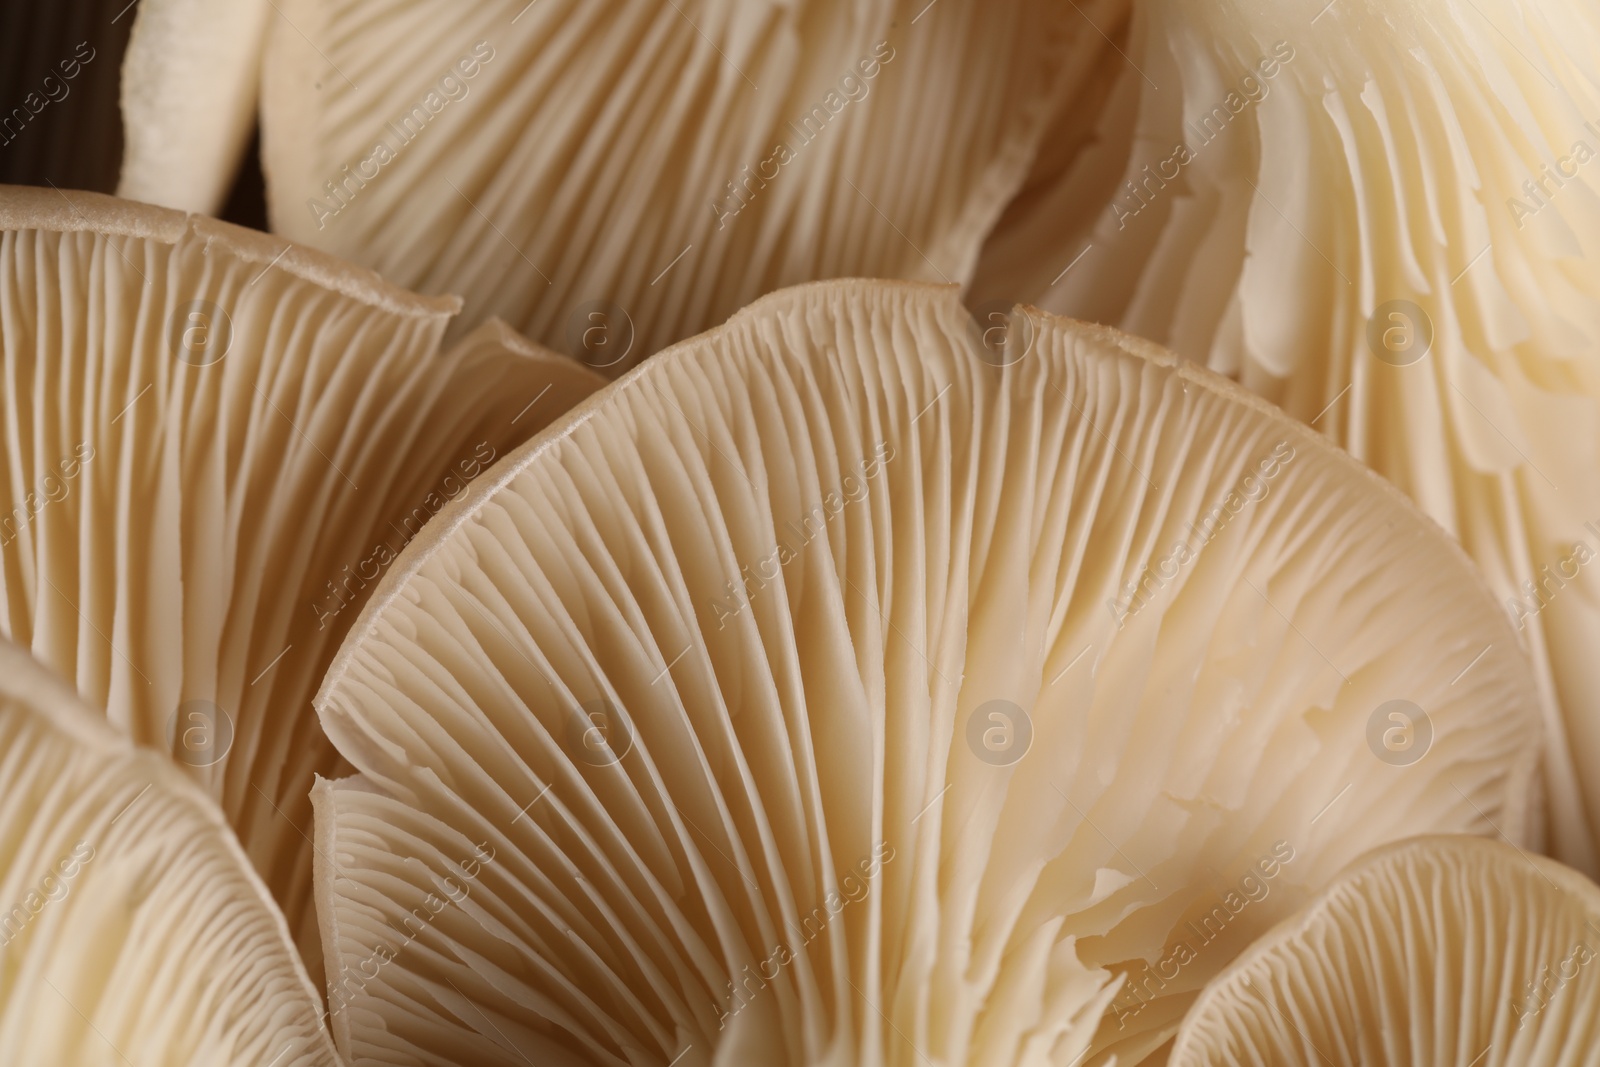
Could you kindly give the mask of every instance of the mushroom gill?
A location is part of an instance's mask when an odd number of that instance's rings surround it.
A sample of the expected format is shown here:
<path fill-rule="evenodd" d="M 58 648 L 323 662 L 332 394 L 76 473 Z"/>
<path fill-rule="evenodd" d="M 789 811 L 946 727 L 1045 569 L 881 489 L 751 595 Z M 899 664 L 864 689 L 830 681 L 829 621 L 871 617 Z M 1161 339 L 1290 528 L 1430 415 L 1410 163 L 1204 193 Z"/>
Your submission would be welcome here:
<path fill-rule="evenodd" d="M 1370 847 L 1430 829 L 1537 839 L 1538 712 L 1529 672 L 1506 619 L 1459 549 L 1397 492 L 1313 432 L 1229 383 L 1134 338 L 1027 310 L 979 327 L 949 287 L 843 280 L 773 293 L 711 332 L 656 355 L 500 463 L 407 549 L 353 627 L 316 700 L 325 729 L 360 775 L 317 788 L 317 883 L 336 1040 L 353 1063 L 934 1065 L 1134 1063 L 1168 1043 L 1191 999 L 1242 947 Z"/>
<path fill-rule="evenodd" d="M 0 827 L 0 1025 L 0 1046 L 6 1063 L 100 1065 L 342 1067 L 322 1020 L 323 1005 L 292 943 L 285 922 L 214 802 L 165 757 L 119 738 L 74 692 L 17 647 L 0 638 Z"/>
<path fill-rule="evenodd" d="M 1090 134 L 1057 122 L 1081 149 L 1012 205 L 986 247 L 971 297 L 976 304 L 1021 300 L 1144 335 L 1239 381 L 1314 426 L 1397 485 L 1466 546 L 1532 651 L 1545 711 L 1548 818 L 1555 855 L 1592 875 L 1600 874 L 1600 777 L 1578 773 L 1600 762 L 1600 676 L 1593 651 L 1600 601 L 1586 566 L 1600 554 L 1600 373 L 1592 356 L 1600 342 L 1600 8 L 1577 0 L 1348 0 L 1300 5 L 1154 0 L 1137 4 L 1106 104 Z"/>
<path fill-rule="evenodd" d="M 1600 1042 L 1600 887 L 1562 864 L 1481 838 L 1453 835 L 1424 837 L 1385 847 L 1359 860 L 1305 908 L 1263 937 L 1206 988 L 1185 1019 L 1170 1060 L 1172 1066 L 1371 1067 L 1535 1067 L 1598 1062 Z"/>
<path fill-rule="evenodd" d="M 446 1 L 282 0 L 267 13 L 260 56 L 262 155 L 273 231 L 365 265 L 418 292 L 463 292 L 470 300 L 459 330 L 495 314 L 542 344 L 585 358 L 614 377 L 652 351 L 711 327 L 766 291 L 812 279 L 862 275 L 963 283 L 970 277 L 982 242 L 1039 152 L 1047 116 L 1075 94 L 1126 0 L 1066 5 L 1042 0 L 553 0 Z M 247 18 L 216 13 L 198 34 L 165 17 L 162 50 L 146 49 L 138 73 L 154 94 L 190 99 L 212 36 L 238 44 Z M 167 169 L 239 127 L 220 116 L 170 132 L 178 148 L 144 153 L 169 162 L 126 175 L 124 194 L 160 198 Z M 129 117 L 129 148 L 168 134 L 169 123 Z M 187 2 L 144 0 L 151 19 Z M 182 205 L 214 211 L 215 195 Z M 599 353 L 583 339 L 610 336 Z"/>
<path fill-rule="evenodd" d="M 277 239 L 218 222 L 92 194 L 0 187 L 0 631 L 64 677 L 123 734 L 171 753 L 215 797 L 311 951 L 319 946 L 310 917 L 310 785 L 339 765 L 309 703 L 338 642 L 366 595 L 406 542 L 496 459 L 600 382 L 568 358 L 539 350 L 492 321 L 442 353 L 438 344 L 457 302 L 405 293 L 360 270 Z"/>

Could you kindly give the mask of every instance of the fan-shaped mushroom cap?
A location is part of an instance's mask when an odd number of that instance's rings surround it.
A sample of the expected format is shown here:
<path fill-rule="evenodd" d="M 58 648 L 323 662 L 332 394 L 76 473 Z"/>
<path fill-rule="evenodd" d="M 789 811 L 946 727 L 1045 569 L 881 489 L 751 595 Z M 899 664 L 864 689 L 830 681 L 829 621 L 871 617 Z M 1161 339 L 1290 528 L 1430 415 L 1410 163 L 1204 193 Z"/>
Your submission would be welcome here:
<path fill-rule="evenodd" d="M 218 800 L 295 925 L 311 888 L 309 791 L 316 773 L 338 765 L 309 704 L 339 638 L 381 573 L 410 537 L 496 458 L 600 382 L 568 358 L 538 352 L 499 323 L 488 323 L 445 354 L 437 346 L 456 301 L 413 296 L 328 257 L 228 225 L 91 194 L 0 188 L 0 634 L 28 647 L 134 740 L 171 751 Z"/>
<path fill-rule="evenodd" d="M 495 313 L 535 339 L 618 374 L 648 353 L 713 325 L 764 292 L 810 279 L 861 274 L 965 282 L 985 235 L 1026 174 L 1052 106 L 1074 91 L 1104 39 L 1090 22 L 1114 23 L 1125 0 L 1066 5 L 1047 0 L 736 0 L 503 0 L 477 3 L 281 0 L 268 15 L 262 70 L 262 153 L 273 230 L 363 264 L 410 288 L 468 294 L 463 328 Z M 147 61 L 139 75 L 180 95 L 194 88 L 183 61 L 158 71 Z M 596 325 L 611 339 L 603 352 L 586 347 Z M 146 0 L 152 22 L 177 3 Z M 139 189 L 158 193 L 159 169 Z M 184 56 L 200 44 L 168 40 Z"/>
<path fill-rule="evenodd" d="M 1357 862 L 1303 910 L 1268 933 L 1207 986 L 1186 1017 L 1171 1058 L 1172 1066 L 1231 1065 L 1399 1067 L 1413 1064 L 1437 1067 L 1525 1067 L 1600 1063 L 1600 886 L 1555 861 L 1480 838 L 1452 835 L 1419 838 L 1383 848 Z"/>
<path fill-rule="evenodd" d="M 1077 164 L 1008 212 L 980 263 L 973 300 L 1031 300 L 1048 310 L 1105 322 L 1153 339 L 1231 376 L 1312 424 L 1397 484 L 1467 546 L 1533 651 L 1546 704 L 1547 773 L 1553 846 L 1563 861 L 1600 875 L 1600 775 L 1574 769 L 1600 767 L 1599 598 L 1588 565 L 1600 551 L 1600 229 L 1600 11 L 1582 0 L 1435 0 L 1278 4 L 1153 2 L 1137 5 L 1118 84 Z"/>
<path fill-rule="evenodd" d="M 0 1013 L 0 1047 L 8 1064 L 161 1064 L 165 1067 L 334 1066 L 341 1063 L 321 1022 L 322 1004 L 289 938 L 286 924 L 214 803 L 166 758 L 118 738 L 72 691 L 14 645 L 0 639 L 0 860 Z"/>
<path fill-rule="evenodd" d="M 407 550 L 352 630 L 316 700 L 326 730 L 364 778 L 318 791 L 319 900 L 333 985 L 350 999 L 335 1033 L 354 1062 L 427 1063 L 467 1048 L 474 1063 L 904 1064 L 1131 1062 L 1169 1040 L 1192 994 L 1245 943 L 1369 846 L 1434 827 L 1529 838 L 1538 721 L 1528 673 L 1507 621 L 1457 548 L 1382 480 L 1260 400 L 1141 341 L 1026 310 L 980 333 L 951 287 L 837 281 L 774 293 L 711 332 L 654 357 L 500 464 Z M 492 854 L 463 900 L 435 910 L 426 900 L 481 848 Z M 343 982 L 386 947 L 393 957 L 365 981 Z M 1191 958 L 1157 976 L 1187 942 Z"/>

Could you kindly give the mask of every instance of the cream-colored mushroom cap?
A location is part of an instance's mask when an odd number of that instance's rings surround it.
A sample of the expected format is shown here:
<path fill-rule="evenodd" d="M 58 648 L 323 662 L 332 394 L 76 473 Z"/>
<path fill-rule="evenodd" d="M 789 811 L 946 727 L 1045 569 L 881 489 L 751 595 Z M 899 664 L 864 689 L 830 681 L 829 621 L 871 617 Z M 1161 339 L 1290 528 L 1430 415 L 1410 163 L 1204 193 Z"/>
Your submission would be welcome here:
<path fill-rule="evenodd" d="M 536 349 L 493 321 L 443 353 L 438 345 L 457 301 L 409 295 L 365 271 L 271 237 L 221 223 L 93 194 L 0 187 L 0 634 L 28 648 L 134 741 L 168 750 L 217 799 L 296 928 L 309 921 L 311 784 L 338 765 L 309 701 L 343 632 L 398 551 L 475 476 L 601 380 L 573 360 Z"/>
<path fill-rule="evenodd" d="M 321 1021 L 322 1003 L 292 944 L 286 924 L 216 805 L 165 757 L 119 738 L 73 691 L 16 646 L 0 639 L 0 857 L 0 1005 L 0 1059 L 9 1064 L 160 1065 L 167 1067 L 337 1067 L 341 1062 Z"/>
<path fill-rule="evenodd" d="M 316 701 L 326 730 L 361 775 L 317 790 L 317 890 L 339 1044 L 354 1063 L 896 1065 L 1134 1063 L 1168 1042 L 1194 993 L 1242 947 L 1369 847 L 1426 830 L 1494 831 L 1533 843 L 1538 719 L 1529 670 L 1505 618 L 1458 549 L 1394 490 L 1306 428 L 1215 376 L 1130 337 L 1021 309 L 1003 324 L 976 325 L 952 288 L 847 280 L 783 290 L 644 364 L 499 464 L 410 547 L 353 627 Z"/>
<path fill-rule="evenodd" d="M 1600 616 L 1593 565 L 1600 551 L 1600 87 L 1600 9 L 1585 0 L 1440 0 L 1274 3 L 1158 1 L 1136 5 L 1122 57 L 1107 57 L 1102 69 L 1115 80 L 1097 123 L 1084 124 L 1082 108 L 1065 112 L 1048 140 L 1080 147 L 1011 208 L 983 252 L 972 301 L 1034 301 L 1047 310 L 1120 326 L 1235 378 L 1314 426 L 1399 486 L 1467 547 L 1534 656 L 1546 713 L 1548 816 L 1556 856 L 1600 877 L 1600 660 L 1593 654 Z"/>
<path fill-rule="evenodd" d="M 1207 986 L 1185 1020 L 1170 1060 L 1173 1067 L 1252 1065 L 1342 1067 L 1542 1067 L 1600 1061 L 1600 886 L 1551 859 L 1482 838 L 1441 834 L 1385 847 L 1358 861 L 1304 909 L 1265 936 Z"/>
<path fill-rule="evenodd" d="M 1127 0 L 1067 4 L 1036 0 L 525 0 L 459 1 L 285 0 L 208 8 L 188 0 L 145 0 L 127 74 L 130 101 L 123 194 L 203 211 L 217 209 L 222 144 L 242 144 L 249 127 L 236 103 L 254 94 L 249 77 L 260 64 L 261 154 L 273 231 L 363 264 L 418 292 L 463 292 L 469 301 L 458 331 L 496 314 L 534 339 L 617 375 L 660 347 L 712 326 L 764 292 L 811 279 L 866 274 L 958 283 L 969 279 L 982 242 L 1038 152 L 1048 113 L 1076 92 L 1093 54 L 1109 46 L 1096 27 L 1119 20 Z M 216 84 L 216 104 L 197 102 L 196 86 Z"/>

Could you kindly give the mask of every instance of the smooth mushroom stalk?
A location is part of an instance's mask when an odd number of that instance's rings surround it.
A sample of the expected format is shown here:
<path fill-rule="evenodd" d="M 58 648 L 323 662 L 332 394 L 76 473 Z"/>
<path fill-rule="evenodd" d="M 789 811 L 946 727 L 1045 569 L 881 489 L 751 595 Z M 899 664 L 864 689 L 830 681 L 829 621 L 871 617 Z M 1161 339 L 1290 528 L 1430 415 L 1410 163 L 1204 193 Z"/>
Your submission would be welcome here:
<path fill-rule="evenodd" d="M 0 900 L 0 1044 L 7 1062 L 33 1064 L 160 1064 L 169 1067 L 337 1067 L 341 1062 L 321 1021 L 322 1003 L 290 939 L 284 920 L 214 802 L 165 757 L 119 738 L 73 691 L 16 646 L 0 639 L 0 826 Z"/>
<path fill-rule="evenodd" d="M 133 740 L 169 751 L 216 798 L 296 927 L 307 920 L 311 874 L 309 791 L 315 776 L 339 766 L 309 703 L 344 629 L 405 543 L 491 463 L 601 381 L 571 359 L 535 349 L 499 323 L 489 322 L 445 353 L 438 346 L 457 301 L 414 296 L 327 256 L 229 225 L 91 194 L 0 187 L 0 634 L 28 648 Z"/>
<path fill-rule="evenodd" d="M 1072 94 L 1104 39 L 1089 21 L 1115 25 L 1125 0 L 1066 5 L 1043 0 L 931 4 L 926 0 L 553 0 L 474 3 L 281 0 L 267 16 L 261 83 L 262 154 L 273 230 L 363 264 L 416 291 L 468 293 L 463 329 L 493 313 L 541 342 L 619 374 L 651 351 L 715 325 L 752 299 L 781 286 L 826 277 L 868 275 L 959 282 L 969 279 L 983 238 L 1023 179 L 1056 101 Z M 184 31 L 168 12 L 189 3 L 146 0 L 140 19 L 169 26 L 160 44 L 130 57 L 129 86 L 164 85 L 166 95 L 192 100 L 211 36 L 241 33 L 245 19 L 218 11 L 204 18 L 205 34 Z M 158 199 L 169 184 L 162 166 L 133 167 L 145 139 L 173 162 L 188 160 L 237 125 L 220 116 L 181 129 L 194 149 L 164 150 L 169 118 L 129 115 L 124 195 Z M 216 197 L 182 205 L 214 211 Z"/>
<path fill-rule="evenodd" d="M 1600 887 L 1564 865 L 1488 840 L 1457 835 L 1425 837 L 1386 847 L 1356 863 L 1304 909 L 1274 929 L 1209 984 L 1186 1018 L 1170 1058 L 1171 1067 L 1238 1065 L 1383 1067 L 1422 1064 L 1438 1067 L 1527 1067 L 1594 1062 L 1600 1034 Z"/>
<path fill-rule="evenodd" d="M 261 47 L 276 4 L 271 0 L 232 0 L 223 4 L 200 0 L 140 0 L 122 66 L 123 157 L 116 193 L 123 197 L 191 212 L 220 215 L 257 121 L 261 72 Z"/>
<path fill-rule="evenodd" d="M 326 730 L 361 775 L 317 790 L 318 888 L 336 1040 L 354 1063 L 957 1064 L 1136 1062 L 1168 1041 L 1193 994 L 1247 942 L 1370 846 L 1429 827 L 1532 838 L 1538 731 L 1531 679 L 1506 620 L 1459 550 L 1395 491 L 1309 430 L 1223 380 L 1133 338 L 1020 309 L 995 332 L 968 317 L 953 287 L 836 281 L 763 298 L 718 329 L 653 357 L 500 464 L 407 550 L 350 633 L 316 701 Z"/>
<path fill-rule="evenodd" d="M 1137 4 L 1116 83 L 1091 137 L 1073 112 L 1056 127 L 1080 152 L 1012 206 L 985 250 L 972 300 L 1032 300 L 1048 310 L 1121 326 L 1235 378 L 1319 429 L 1402 488 L 1467 547 L 1534 654 L 1546 715 L 1549 821 L 1556 856 L 1594 875 L 1600 872 L 1600 778 L 1575 769 L 1600 765 L 1600 679 L 1593 650 L 1600 609 L 1588 569 L 1600 555 L 1600 372 L 1593 358 L 1600 334 L 1600 10 L 1577 0 L 1435 0 L 1257 5 L 1224 0 L 1193 5 L 1157 0 Z"/>

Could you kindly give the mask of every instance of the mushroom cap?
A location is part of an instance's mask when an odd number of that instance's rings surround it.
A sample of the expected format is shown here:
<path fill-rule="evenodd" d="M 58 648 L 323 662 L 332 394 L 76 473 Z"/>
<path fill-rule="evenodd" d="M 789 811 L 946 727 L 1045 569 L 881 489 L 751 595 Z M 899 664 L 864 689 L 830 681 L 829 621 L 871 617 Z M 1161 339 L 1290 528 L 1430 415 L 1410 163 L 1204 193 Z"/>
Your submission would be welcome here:
<path fill-rule="evenodd" d="M 311 879 L 309 790 L 316 774 L 339 767 L 309 703 L 340 637 L 382 570 L 413 535 L 475 476 L 601 380 L 573 360 L 540 350 L 491 321 L 444 353 L 438 343 L 458 300 L 415 296 L 325 255 L 231 225 L 93 194 L 0 187 L 0 550 L 0 634 L 30 649 L 134 741 L 169 751 L 218 800 L 255 863 L 314 950 L 320 942 L 306 916 Z"/>
<path fill-rule="evenodd" d="M 321 1021 L 322 1003 L 292 943 L 286 924 L 214 802 L 166 758 L 116 735 L 73 691 L 16 646 L 0 639 L 0 825 L 0 894 L 8 909 L 0 918 L 0 1045 L 8 1062 L 35 1064 L 161 1064 L 167 1067 L 217 1067 L 271 1064 L 280 1067 L 338 1067 L 341 1062 Z"/>
<path fill-rule="evenodd" d="M 1307 428 L 1218 377 L 1126 335 L 1025 310 L 979 325 L 950 287 L 845 280 L 786 289 L 657 357 L 580 406 L 481 479 L 406 550 L 350 632 L 316 700 L 325 729 L 362 778 L 318 789 L 318 895 L 331 981 L 349 997 L 335 1036 L 353 1062 L 428 1063 L 467 1048 L 474 1063 L 899 1064 L 1134 1062 L 1169 1040 L 1191 996 L 1247 942 L 1372 845 L 1431 828 L 1535 839 L 1538 728 L 1530 671 L 1503 616 L 1459 549 L 1393 489 Z M 435 917 L 368 982 L 342 982 L 418 909 Z M 494 853 L 462 901 L 433 911 L 426 898 L 480 846 Z M 1161 980 L 1154 970 L 1182 941 L 1198 941 L 1195 960 Z"/>
<path fill-rule="evenodd" d="M 494 313 L 539 342 L 582 358 L 614 377 L 654 350 L 710 327 L 766 291 L 818 278 L 869 275 L 961 283 L 969 278 L 985 235 L 1028 171 L 1051 110 L 1074 91 L 1105 41 L 1090 22 L 1119 18 L 1126 0 L 1063 5 L 1046 0 L 935 4 L 922 0 L 518 0 L 487 3 L 282 0 L 268 19 L 262 66 L 262 157 L 273 230 L 365 265 L 418 292 L 463 291 L 471 300 L 460 329 Z M 595 314 L 610 343 L 591 347 Z M 192 92 L 180 66 L 168 76 Z"/>
<path fill-rule="evenodd" d="M 1362 857 L 1303 909 L 1261 938 L 1208 985 L 1185 1019 L 1170 1060 L 1173 1067 L 1229 1064 L 1324 1065 L 1487 1067 L 1595 1063 L 1600 1053 L 1600 931 L 1600 887 L 1569 867 L 1495 841 L 1461 835 L 1437 835 L 1391 844 Z"/>
<path fill-rule="evenodd" d="M 1600 548 L 1600 284 L 1600 8 L 1571 0 L 1369 0 L 1309 5 L 1157 1 L 1137 6 L 1105 107 L 1086 138 L 1080 110 L 1063 114 L 1049 139 L 1082 147 L 1010 207 L 986 247 L 973 286 L 973 301 L 1021 300 L 1144 335 L 1241 382 L 1322 431 L 1401 488 L 1467 547 L 1533 652 L 1545 711 L 1547 812 L 1555 856 L 1600 877 L 1600 776 L 1578 772 L 1600 765 L 1600 670 L 1593 649 L 1600 607 L 1584 572 Z"/>

